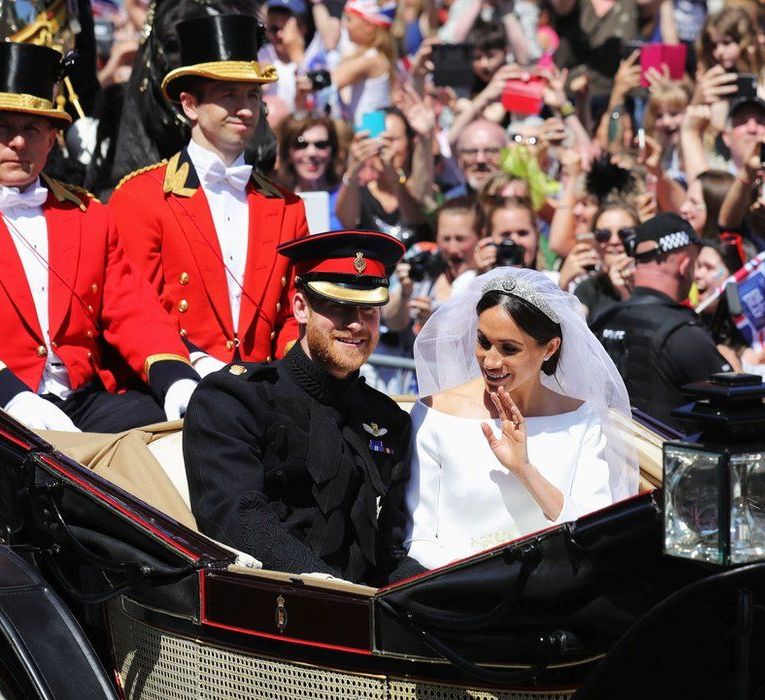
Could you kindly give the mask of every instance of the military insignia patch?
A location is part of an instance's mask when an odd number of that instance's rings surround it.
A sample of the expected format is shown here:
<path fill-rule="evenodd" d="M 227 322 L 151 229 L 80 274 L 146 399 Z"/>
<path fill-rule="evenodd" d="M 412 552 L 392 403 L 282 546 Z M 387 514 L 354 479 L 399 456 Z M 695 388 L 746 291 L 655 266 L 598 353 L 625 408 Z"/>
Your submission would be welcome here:
<path fill-rule="evenodd" d="M 380 426 L 375 422 L 369 424 L 363 423 L 364 429 L 374 437 L 381 437 L 387 434 L 388 430 L 385 428 Z"/>
<path fill-rule="evenodd" d="M 240 365 L 231 365 L 228 371 L 232 374 L 237 375 L 241 375 L 247 372 L 246 368 Z"/>

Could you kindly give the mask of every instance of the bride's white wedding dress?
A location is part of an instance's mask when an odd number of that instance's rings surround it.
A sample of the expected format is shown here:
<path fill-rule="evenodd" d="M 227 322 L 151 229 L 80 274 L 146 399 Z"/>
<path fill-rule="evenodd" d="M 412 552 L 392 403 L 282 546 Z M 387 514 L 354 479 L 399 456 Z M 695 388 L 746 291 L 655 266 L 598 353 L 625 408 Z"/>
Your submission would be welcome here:
<path fill-rule="evenodd" d="M 502 543 L 610 505 L 613 501 L 609 485 L 609 468 L 604 456 L 606 442 L 598 412 L 588 401 L 572 412 L 546 417 L 525 418 L 530 462 L 564 495 L 563 508 L 556 522 L 548 520 L 527 490 L 494 456 L 481 430 L 482 419 L 463 418 L 437 411 L 418 401 L 412 411 L 412 475 L 407 491 L 406 504 L 413 521 L 408 553 L 425 567 L 434 568 Z M 495 433 L 499 433 L 499 421 L 494 421 Z"/>

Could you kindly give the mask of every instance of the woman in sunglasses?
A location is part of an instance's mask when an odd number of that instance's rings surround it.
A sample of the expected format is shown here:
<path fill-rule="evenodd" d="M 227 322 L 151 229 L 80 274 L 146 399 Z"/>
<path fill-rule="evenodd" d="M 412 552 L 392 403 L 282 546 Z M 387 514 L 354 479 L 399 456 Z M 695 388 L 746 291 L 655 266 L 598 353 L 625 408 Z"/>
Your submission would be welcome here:
<path fill-rule="evenodd" d="M 626 255 L 624 242 L 640 222 L 637 212 L 632 205 L 623 200 L 611 200 L 600 207 L 593 220 L 594 226 L 592 244 L 602 261 L 600 270 L 580 283 L 574 291 L 574 295 L 580 300 L 587 310 L 588 321 L 592 320 L 605 309 L 615 303 L 628 299 L 632 292 L 632 278 L 634 271 L 634 260 Z"/>
<path fill-rule="evenodd" d="M 340 230 L 342 226 L 335 213 L 335 205 L 339 189 L 339 180 L 336 157 L 338 150 L 337 132 L 332 121 L 325 117 L 309 117 L 303 120 L 297 120 L 291 117 L 285 120 L 280 127 L 279 140 L 277 180 L 285 187 L 298 193 L 305 192 L 326 191 L 329 195 L 329 214 L 330 230 Z"/>

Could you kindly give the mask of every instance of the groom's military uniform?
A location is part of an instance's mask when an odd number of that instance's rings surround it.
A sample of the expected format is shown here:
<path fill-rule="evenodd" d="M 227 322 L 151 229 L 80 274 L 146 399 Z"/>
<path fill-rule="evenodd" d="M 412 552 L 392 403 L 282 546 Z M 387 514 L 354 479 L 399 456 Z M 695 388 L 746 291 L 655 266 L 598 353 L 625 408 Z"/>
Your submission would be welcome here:
<path fill-rule="evenodd" d="M 377 585 L 420 572 L 422 567 L 407 557 L 403 544 L 407 522 L 402 495 L 410 473 L 407 455 L 411 428 L 409 416 L 388 397 L 367 386 L 357 372 L 341 380 L 332 376 L 308 356 L 298 342 L 283 359 L 271 365 L 249 363 L 235 364 L 202 380 L 187 414 L 184 435 L 184 452 L 193 510 L 202 532 L 258 557 L 266 568 L 292 572 L 320 572 Z M 394 266 L 401 248 L 388 236 L 366 232 L 357 236 L 343 232 L 304 239 L 279 248 L 296 262 L 299 277 L 315 294 L 357 305 L 380 305 L 388 300 L 380 291 L 386 266 L 372 258 L 376 255 Z M 353 286 L 342 285 L 346 277 L 352 278 Z M 369 276 L 356 271 L 368 265 Z M 307 266 L 298 259 L 307 254 Z M 340 245 L 351 237 L 350 247 Z"/>

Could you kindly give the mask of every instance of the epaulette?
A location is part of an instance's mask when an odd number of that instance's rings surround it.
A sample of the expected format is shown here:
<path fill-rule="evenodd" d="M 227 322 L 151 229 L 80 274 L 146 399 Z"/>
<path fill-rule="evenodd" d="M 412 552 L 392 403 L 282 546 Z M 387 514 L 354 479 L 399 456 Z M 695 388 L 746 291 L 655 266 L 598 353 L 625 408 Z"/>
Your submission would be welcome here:
<path fill-rule="evenodd" d="M 233 363 L 221 370 L 245 380 L 271 380 L 278 377 L 278 367 L 273 364 L 265 362 L 257 363 L 248 362 L 244 363 Z"/>
<path fill-rule="evenodd" d="M 119 189 L 122 185 L 131 179 L 136 176 L 160 167 L 164 166 L 168 162 L 166 158 L 158 162 L 148 165 L 133 171 L 129 173 L 122 178 L 117 185 L 115 189 Z"/>
<path fill-rule="evenodd" d="M 98 201 L 94 195 L 87 190 L 78 186 L 68 184 L 52 178 L 44 173 L 41 173 L 41 178 L 45 185 L 59 202 L 63 202 L 67 201 L 76 205 L 84 212 L 87 208 L 87 202 L 89 198 Z"/>

